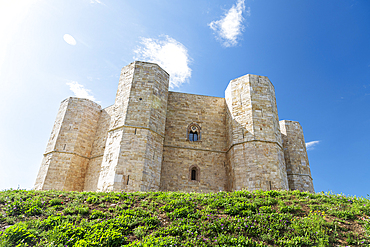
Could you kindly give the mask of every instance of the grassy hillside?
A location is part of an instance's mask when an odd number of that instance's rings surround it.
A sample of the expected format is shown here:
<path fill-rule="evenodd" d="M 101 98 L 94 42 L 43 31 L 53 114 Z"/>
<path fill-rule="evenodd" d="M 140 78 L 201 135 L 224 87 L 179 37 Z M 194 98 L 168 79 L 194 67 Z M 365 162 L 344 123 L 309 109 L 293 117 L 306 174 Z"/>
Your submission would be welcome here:
<path fill-rule="evenodd" d="M 56 246 L 60 247 L 71 246 L 219 246 L 370 246 L 370 200 L 365 198 L 347 197 L 342 195 L 302 193 L 298 191 L 247 191 L 208 193 L 155 192 L 145 193 L 109 193 L 46 191 L 7 190 L 0 192 L 0 247 L 11 246 Z"/>

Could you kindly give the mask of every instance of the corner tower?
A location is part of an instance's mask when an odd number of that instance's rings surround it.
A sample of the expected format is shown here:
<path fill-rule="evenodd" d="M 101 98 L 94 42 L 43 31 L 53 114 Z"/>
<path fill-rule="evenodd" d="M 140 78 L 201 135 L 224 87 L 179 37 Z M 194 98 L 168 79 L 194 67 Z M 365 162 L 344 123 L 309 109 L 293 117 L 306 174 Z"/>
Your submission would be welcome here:
<path fill-rule="evenodd" d="M 228 150 L 226 155 L 228 163 L 229 183 L 229 189 L 234 190 L 244 189 L 253 190 L 289 189 L 287 177 L 281 136 L 276 103 L 274 87 L 267 77 L 247 74 L 230 82 L 225 92 L 227 111 L 226 119 L 228 130 Z"/>
<path fill-rule="evenodd" d="M 286 163 L 287 175 L 290 189 L 293 190 L 307 191 L 313 193 L 314 193 L 313 181 L 311 175 L 305 143 L 302 126 L 296 121 L 283 120 L 279 122 L 282 135 L 284 151 L 285 163 Z"/>
<path fill-rule="evenodd" d="M 87 164 L 88 164 L 100 114 L 101 110 L 101 106 L 90 100 L 71 97 L 62 102 L 57 115 L 53 128 L 35 184 L 34 189 L 39 190 L 55 190 L 82 191 L 84 187 L 84 183 Z"/>
<path fill-rule="evenodd" d="M 97 187 L 98 191 L 144 191 L 159 190 L 163 148 L 169 81 L 169 75 L 156 64 L 136 61 L 127 66 L 122 69 L 117 93 L 110 124 Z"/>

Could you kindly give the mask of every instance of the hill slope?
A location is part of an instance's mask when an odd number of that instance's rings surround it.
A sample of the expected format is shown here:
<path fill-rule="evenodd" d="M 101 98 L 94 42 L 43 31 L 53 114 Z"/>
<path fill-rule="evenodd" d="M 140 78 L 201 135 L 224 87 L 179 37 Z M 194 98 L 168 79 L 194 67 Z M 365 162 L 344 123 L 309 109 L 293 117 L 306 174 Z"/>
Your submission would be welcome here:
<path fill-rule="evenodd" d="M 245 191 L 210 193 L 155 192 L 143 193 L 105 193 L 83 192 L 47 191 L 8 190 L 0 192 L 0 247 L 11 246 L 117 246 L 316 246 L 370 246 L 370 199 L 328 194 L 313 194 L 296 191 Z"/>

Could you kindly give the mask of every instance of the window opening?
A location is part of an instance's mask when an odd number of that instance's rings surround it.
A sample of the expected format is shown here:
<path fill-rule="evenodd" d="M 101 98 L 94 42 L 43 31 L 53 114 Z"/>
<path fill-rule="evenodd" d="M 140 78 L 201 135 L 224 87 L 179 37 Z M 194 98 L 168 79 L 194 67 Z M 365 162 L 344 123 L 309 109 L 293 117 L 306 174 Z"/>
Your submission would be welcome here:
<path fill-rule="evenodd" d="M 196 172 L 197 172 L 195 168 L 194 167 L 191 171 L 191 180 L 196 180 Z"/>
<path fill-rule="evenodd" d="M 190 141 L 199 141 L 201 139 L 200 136 L 200 126 L 198 124 L 194 123 L 193 123 L 189 125 L 187 131 L 187 139 Z"/>
<path fill-rule="evenodd" d="M 190 167 L 189 170 L 189 180 L 192 181 L 199 181 L 200 171 L 199 167 L 196 165 L 194 165 Z"/>
<path fill-rule="evenodd" d="M 127 177 L 127 186 L 129 183 L 129 174 Z"/>
<path fill-rule="evenodd" d="M 197 132 L 190 131 L 189 136 L 189 141 L 198 141 L 198 136 Z"/>

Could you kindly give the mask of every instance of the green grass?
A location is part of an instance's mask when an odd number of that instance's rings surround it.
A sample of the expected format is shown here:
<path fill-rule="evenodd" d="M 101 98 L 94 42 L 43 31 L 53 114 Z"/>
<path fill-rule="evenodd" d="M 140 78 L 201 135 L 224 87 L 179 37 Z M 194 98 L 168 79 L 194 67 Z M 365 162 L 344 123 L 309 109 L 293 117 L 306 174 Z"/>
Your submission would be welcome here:
<path fill-rule="evenodd" d="M 81 247 L 88 246 L 370 246 L 370 199 L 349 197 L 327 193 L 312 194 L 298 191 L 245 191 L 210 193 L 159 192 L 114 193 L 47 191 L 8 190 L 0 192 L 0 247 L 17 246 Z"/>

